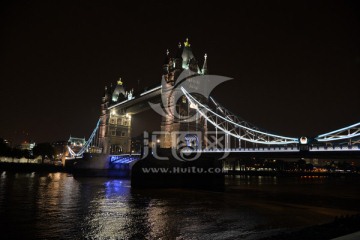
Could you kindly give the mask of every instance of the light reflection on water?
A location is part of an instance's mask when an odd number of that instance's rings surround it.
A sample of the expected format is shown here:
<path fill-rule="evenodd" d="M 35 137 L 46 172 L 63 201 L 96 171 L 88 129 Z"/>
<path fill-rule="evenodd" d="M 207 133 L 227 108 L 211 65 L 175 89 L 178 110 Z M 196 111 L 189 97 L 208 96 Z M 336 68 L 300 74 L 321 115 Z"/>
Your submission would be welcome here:
<path fill-rule="evenodd" d="M 169 189 L 162 189 L 132 190 L 128 180 L 97 178 L 83 178 L 75 179 L 70 175 L 63 173 L 51 173 L 47 174 L 31 173 L 6 173 L 2 172 L 0 180 L 0 224 L 3 234 L 1 239 L 12 239 L 16 237 L 30 239 L 34 238 L 45 239 L 177 239 L 256 239 L 288 226 L 286 222 L 280 224 L 278 219 L 268 217 L 273 215 L 249 206 L 245 202 L 237 201 L 234 196 L 223 193 Z M 279 179 L 265 177 L 257 178 L 236 178 L 228 180 L 228 185 L 237 186 L 279 186 Z"/>

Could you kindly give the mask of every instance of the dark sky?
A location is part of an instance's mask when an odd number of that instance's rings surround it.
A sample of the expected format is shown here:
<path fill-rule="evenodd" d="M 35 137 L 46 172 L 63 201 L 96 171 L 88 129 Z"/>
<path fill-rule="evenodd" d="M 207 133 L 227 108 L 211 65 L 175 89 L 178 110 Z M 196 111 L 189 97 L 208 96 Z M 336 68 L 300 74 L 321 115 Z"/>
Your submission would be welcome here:
<path fill-rule="evenodd" d="M 88 138 L 99 116 L 101 98 L 104 86 L 122 77 L 126 88 L 137 87 L 138 79 L 142 88 L 161 82 L 162 65 L 167 47 L 173 53 L 179 41 L 189 38 L 195 56 L 202 63 L 204 53 L 208 54 L 208 65 L 212 74 L 228 76 L 235 79 L 219 86 L 213 92 L 213 96 L 226 107 L 257 126 L 279 134 L 297 137 L 302 135 L 313 136 L 360 121 L 360 96 L 359 92 L 360 70 L 360 9 L 356 1 L 239 1 L 240 7 L 224 1 L 167 1 L 161 2 L 120 1 L 2 1 L 0 13 L 1 48 L 0 59 L 0 136 L 18 142 L 27 138 L 38 142 L 64 140 L 70 135 Z M 135 132 L 145 128 L 149 130 L 160 128 L 159 117 L 152 112 L 133 117 Z M 152 116 L 153 122 L 148 121 L 140 127 L 144 116 Z"/>

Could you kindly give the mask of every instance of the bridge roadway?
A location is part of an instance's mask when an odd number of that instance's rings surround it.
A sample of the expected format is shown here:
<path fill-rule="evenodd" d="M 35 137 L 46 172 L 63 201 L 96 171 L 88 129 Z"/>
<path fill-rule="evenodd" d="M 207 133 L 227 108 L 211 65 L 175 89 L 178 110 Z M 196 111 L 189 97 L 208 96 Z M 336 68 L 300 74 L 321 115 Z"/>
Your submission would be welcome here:
<path fill-rule="evenodd" d="M 159 103 L 161 100 L 161 86 L 157 86 L 157 87 L 151 89 L 137 95 L 131 99 L 128 99 L 108 107 L 109 110 L 114 109 L 120 109 L 124 110 L 124 113 L 131 114 L 136 114 L 146 110 L 150 108 L 149 101 L 153 103 Z"/>
<path fill-rule="evenodd" d="M 343 159 L 360 159 L 360 145 L 350 147 L 346 146 L 342 147 L 309 147 L 309 149 L 303 148 L 301 149 L 297 147 L 265 147 L 253 148 L 231 149 L 207 149 L 189 150 L 191 149 L 182 150 L 183 153 L 194 154 L 201 153 L 202 157 L 220 158 L 224 156 L 227 158 L 250 158 L 254 157 L 265 158 L 320 158 Z M 306 146 L 300 146 L 303 147 L 308 147 Z"/>

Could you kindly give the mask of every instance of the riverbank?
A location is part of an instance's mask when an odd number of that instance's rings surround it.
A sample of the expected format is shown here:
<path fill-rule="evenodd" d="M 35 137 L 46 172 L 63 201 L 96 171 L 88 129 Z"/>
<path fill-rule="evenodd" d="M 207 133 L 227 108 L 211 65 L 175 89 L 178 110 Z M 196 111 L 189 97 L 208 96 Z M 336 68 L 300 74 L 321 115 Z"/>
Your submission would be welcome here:
<path fill-rule="evenodd" d="M 328 240 L 343 236 L 354 233 L 360 231 L 360 214 L 356 214 L 356 215 L 336 217 L 334 221 L 325 224 L 308 227 L 296 231 L 278 234 L 273 236 L 260 239 L 261 240 L 305 240 L 303 239 L 310 240 Z M 356 239 L 355 237 L 351 239 Z"/>

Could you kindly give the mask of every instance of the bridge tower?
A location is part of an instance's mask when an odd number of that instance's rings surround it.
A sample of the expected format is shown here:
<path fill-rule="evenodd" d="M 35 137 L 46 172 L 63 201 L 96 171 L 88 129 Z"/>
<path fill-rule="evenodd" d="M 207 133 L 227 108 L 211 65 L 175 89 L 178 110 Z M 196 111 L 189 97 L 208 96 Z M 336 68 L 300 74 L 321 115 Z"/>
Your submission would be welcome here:
<path fill-rule="evenodd" d="M 160 148 L 177 148 L 177 141 L 171 133 L 179 132 L 187 138 L 186 134 L 193 137 L 202 139 L 197 139 L 199 143 L 203 145 L 198 147 L 203 147 L 206 143 L 204 137 L 207 130 L 207 124 L 204 118 L 199 118 L 194 121 L 185 121 L 191 116 L 196 113 L 196 109 L 191 109 L 190 105 L 185 96 L 181 96 L 182 94 L 179 84 L 183 81 L 191 81 L 191 76 L 202 75 L 208 74 L 207 63 L 207 56 L 205 55 L 204 63 L 202 69 L 199 68 L 198 63 L 193 54 L 188 40 L 187 38 L 183 45 L 179 44 L 175 56 L 171 57 L 169 55 L 169 51 L 167 51 L 165 61 L 163 65 L 162 86 L 162 99 L 164 112 L 168 113 L 162 117 L 161 128 L 162 133 L 160 137 Z M 201 102 L 206 103 L 208 99 L 202 96 L 196 96 Z M 201 133 L 200 136 L 193 133 Z"/>
<path fill-rule="evenodd" d="M 127 114 L 124 110 L 120 109 L 111 108 L 111 106 L 115 104 L 119 101 L 128 99 L 132 99 L 132 91 L 126 92 L 123 85 L 123 83 L 120 78 L 115 87 L 114 88 L 111 84 L 110 88 L 105 87 L 105 91 L 104 95 L 102 99 L 100 121 L 98 142 L 104 154 L 113 154 L 130 153 L 131 143 L 131 115 Z"/>

